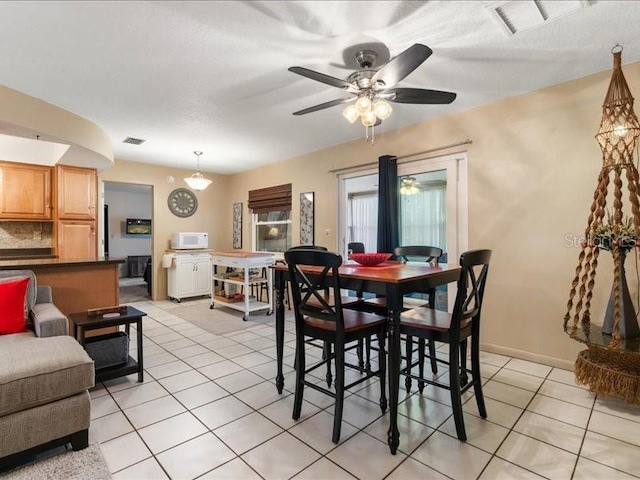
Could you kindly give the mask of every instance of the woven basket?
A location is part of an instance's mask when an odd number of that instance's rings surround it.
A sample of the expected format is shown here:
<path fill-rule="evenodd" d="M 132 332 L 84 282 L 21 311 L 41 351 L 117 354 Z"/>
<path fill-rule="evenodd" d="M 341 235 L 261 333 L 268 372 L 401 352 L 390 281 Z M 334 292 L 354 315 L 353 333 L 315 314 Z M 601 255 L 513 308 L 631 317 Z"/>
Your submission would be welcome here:
<path fill-rule="evenodd" d="M 588 386 L 591 392 L 603 395 L 620 397 L 630 404 L 640 404 L 640 358 L 637 354 L 621 352 L 599 347 L 592 347 L 579 353 L 575 363 L 575 374 L 577 383 Z"/>

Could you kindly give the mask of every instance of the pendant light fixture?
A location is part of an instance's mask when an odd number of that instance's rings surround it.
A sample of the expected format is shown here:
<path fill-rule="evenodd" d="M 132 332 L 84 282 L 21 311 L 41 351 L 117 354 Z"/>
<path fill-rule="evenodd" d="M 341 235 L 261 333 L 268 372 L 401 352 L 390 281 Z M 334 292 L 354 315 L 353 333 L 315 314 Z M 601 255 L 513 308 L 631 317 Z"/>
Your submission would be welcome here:
<path fill-rule="evenodd" d="M 196 172 L 189 177 L 184 178 L 184 180 L 191 189 L 198 191 L 205 190 L 212 182 L 212 180 L 206 179 L 199 171 L 199 159 L 203 152 L 199 151 L 192 152 L 196 155 L 197 159 L 197 167 Z"/>

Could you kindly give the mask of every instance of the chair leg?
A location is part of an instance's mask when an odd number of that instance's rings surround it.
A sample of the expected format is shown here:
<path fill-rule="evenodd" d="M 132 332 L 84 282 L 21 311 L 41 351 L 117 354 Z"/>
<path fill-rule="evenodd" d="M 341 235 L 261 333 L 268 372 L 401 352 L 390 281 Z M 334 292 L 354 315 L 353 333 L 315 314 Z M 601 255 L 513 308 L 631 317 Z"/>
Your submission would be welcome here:
<path fill-rule="evenodd" d="M 371 337 L 367 337 L 365 340 L 366 355 L 365 364 L 365 368 L 367 372 L 371 372 L 371 360 L 370 362 L 371 356 Z"/>
<path fill-rule="evenodd" d="M 332 343 L 325 341 L 324 344 L 323 355 L 323 359 L 327 360 L 327 366 L 326 379 L 327 385 L 330 389 L 332 382 L 333 378 L 331 369 L 332 349 Z M 336 369 L 337 371 L 337 366 Z"/>
<path fill-rule="evenodd" d="M 467 340 L 465 339 L 460 342 L 459 351 L 460 349 L 460 384 L 463 388 L 468 382 L 467 367 L 466 369 L 467 363 Z"/>
<path fill-rule="evenodd" d="M 296 366 L 296 380 L 294 400 L 294 405 L 292 419 L 297 420 L 300 418 L 303 395 L 306 364 L 305 359 L 305 350 L 304 335 L 297 335 L 296 348 L 296 358 L 295 362 Z"/>
<path fill-rule="evenodd" d="M 344 396 L 344 380 L 345 372 L 344 345 L 340 345 L 336 344 L 335 347 L 336 370 L 335 387 L 336 393 L 335 402 L 334 421 L 332 438 L 332 442 L 336 444 L 338 443 L 340 438 Z"/>
<path fill-rule="evenodd" d="M 364 358 L 364 340 L 359 338 L 358 342 L 356 351 L 357 351 L 358 362 L 358 366 L 361 371 L 363 371 L 365 367 Z"/>
<path fill-rule="evenodd" d="M 413 338 L 407 334 L 406 339 L 405 349 L 406 361 L 406 370 L 405 387 L 407 392 L 409 392 L 411 388 L 412 381 L 410 376 L 411 372 L 412 362 L 412 354 Z"/>
<path fill-rule="evenodd" d="M 380 403 L 381 412 L 384 414 L 386 412 L 388 404 L 386 394 L 386 360 L 385 337 L 385 333 L 380 333 L 377 335 L 378 343 L 378 354 L 379 376 L 380 386 L 381 390 Z"/>
<path fill-rule="evenodd" d="M 479 413 L 482 418 L 486 418 L 487 414 L 482 389 L 482 380 L 480 372 L 479 349 L 479 337 L 476 335 L 471 338 L 471 361 L 472 375 L 474 383 L 474 391 Z"/>
<path fill-rule="evenodd" d="M 438 369 L 437 367 L 436 352 L 435 345 L 435 341 L 431 340 L 429 340 L 428 349 L 429 347 L 429 354 L 431 362 L 431 369 L 433 374 L 437 374 Z"/>
<path fill-rule="evenodd" d="M 418 388 L 420 393 L 422 394 L 424 389 L 425 383 L 422 379 L 424 378 L 424 371 L 425 349 L 425 341 L 423 338 L 419 338 L 418 343 L 418 354 L 419 358 L 418 362 L 419 374 L 420 380 L 418 380 Z"/>
<path fill-rule="evenodd" d="M 453 413 L 456 429 L 457 436 L 460 441 L 466 441 L 467 439 L 465 430 L 461 398 L 459 358 L 457 349 L 454 345 L 450 345 L 449 360 L 449 377 L 451 400 Z"/>
<path fill-rule="evenodd" d="M 291 309 L 290 293 L 289 290 L 290 290 L 289 286 L 289 282 L 287 282 L 285 283 L 286 295 L 286 301 L 288 310 L 292 310 Z"/>

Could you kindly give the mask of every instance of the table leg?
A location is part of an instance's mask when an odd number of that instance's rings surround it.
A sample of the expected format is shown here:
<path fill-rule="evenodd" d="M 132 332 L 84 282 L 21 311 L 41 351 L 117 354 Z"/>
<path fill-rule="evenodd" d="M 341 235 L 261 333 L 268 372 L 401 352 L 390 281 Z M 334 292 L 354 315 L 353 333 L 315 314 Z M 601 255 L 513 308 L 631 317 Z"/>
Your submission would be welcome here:
<path fill-rule="evenodd" d="M 388 358 L 389 392 L 389 410 L 390 420 L 388 434 L 388 443 L 391 453 L 395 455 L 399 444 L 399 431 L 397 425 L 397 420 L 399 389 L 401 346 L 399 329 L 400 313 L 400 308 L 389 309 L 389 335 Z"/>
<path fill-rule="evenodd" d="M 142 317 L 137 318 L 137 353 L 137 361 L 139 370 L 138 373 L 138 382 L 142 383 L 144 379 L 143 360 L 144 359 L 143 352 L 143 344 L 142 321 Z M 127 323 L 127 327 L 129 326 Z"/>
<path fill-rule="evenodd" d="M 276 335 L 277 371 L 276 382 L 276 386 L 279 394 L 281 394 L 284 386 L 283 366 L 283 355 L 285 322 L 284 303 L 284 276 L 282 272 L 276 270 L 275 274 L 276 288 L 276 317 L 275 321 Z"/>

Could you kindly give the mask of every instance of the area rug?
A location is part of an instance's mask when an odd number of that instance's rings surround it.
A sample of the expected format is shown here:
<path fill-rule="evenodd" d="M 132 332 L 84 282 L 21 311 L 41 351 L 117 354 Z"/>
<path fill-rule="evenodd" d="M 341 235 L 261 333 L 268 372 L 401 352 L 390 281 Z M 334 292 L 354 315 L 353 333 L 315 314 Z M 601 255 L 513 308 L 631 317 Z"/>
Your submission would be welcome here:
<path fill-rule="evenodd" d="M 275 323 L 275 312 L 271 315 L 266 315 L 266 310 L 252 313 L 249 316 L 249 320 L 243 321 L 243 312 L 233 310 L 227 307 L 216 307 L 212 310 L 207 303 L 200 303 L 196 305 L 180 306 L 166 310 L 168 312 L 177 316 L 214 334 L 220 335 L 253 327 L 257 325 L 271 324 Z"/>
<path fill-rule="evenodd" d="M 6 473 L 0 473 L 0 478 L 5 480 L 108 480 L 112 478 L 110 474 L 99 445 L 95 443 L 82 450 L 65 452 L 28 465 L 21 466 Z"/>
<path fill-rule="evenodd" d="M 120 294 L 120 304 L 130 303 L 143 301 L 147 301 L 152 300 L 148 293 L 146 284 L 136 284 L 138 285 L 121 286 L 119 296 Z"/>

